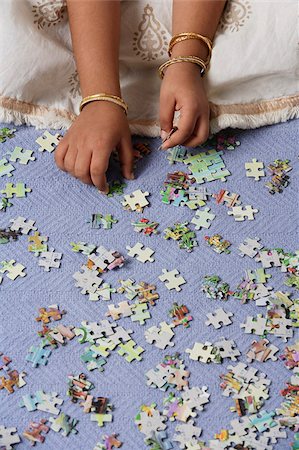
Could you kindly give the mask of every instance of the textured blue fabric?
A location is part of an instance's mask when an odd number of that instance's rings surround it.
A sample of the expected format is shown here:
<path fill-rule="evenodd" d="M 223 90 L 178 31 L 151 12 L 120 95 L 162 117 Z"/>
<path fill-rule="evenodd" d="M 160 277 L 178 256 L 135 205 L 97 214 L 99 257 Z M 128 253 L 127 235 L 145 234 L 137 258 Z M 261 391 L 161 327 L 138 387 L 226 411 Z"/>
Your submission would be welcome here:
<path fill-rule="evenodd" d="M 12 199 L 13 206 L 4 213 L 0 212 L 0 228 L 8 226 L 9 220 L 20 215 L 34 220 L 42 235 L 49 235 L 49 245 L 64 253 L 60 268 L 48 273 L 38 266 L 36 258 L 27 251 L 27 237 L 22 235 L 18 241 L 0 246 L 1 259 L 14 259 L 26 266 L 27 276 L 12 282 L 5 276 L 0 287 L 1 307 L 1 351 L 13 358 L 12 367 L 27 372 L 27 385 L 11 395 L 1 390 L 1 422 L 7 426 L 16 426 L 20 434 L 31 421 L 48 415 L 40 412 L 30 413 L 18 406 L 21 396 L 42 389 L 46 392 L 57 391 L 64 400 L 63 411 L 80 420 L 77 434 L 66 438 L 52 431 L 48 433 L 43 449 L 89 450 L 93 448 L 103 434 L 118 433 L 125 450 L 136 450 L 146 448 L 142 435 L 134 424 L 134 418 L 141 404 L 157 403 L 162 411 L 163 392 L 146 386 L 145 372 L 162 361 L 164 355 L 178 351 L 184 356 L 186 367 L 191 371 L 190 386 L 207 385 L 211 394 L 210 402 L 198 416 L 196 422 L 203 430 L 202 439 L 211 439 L 237 415 L 228 411 L 234 400 L 222 396 L 219 377 L 230 363 L 207 365 L 189 360 L 185 350 L 196 341 L 216 341 L 221 335 L 235 340 L 242 354 L 240 361 L 246 362 L 245 353 L 250 343 L 256 336 L 244 334 L 239 325 L 247 316 L 265 312 L 265 308 L 259 308 L 253 303 L 243 305 L 233 299 L 225 303 L 207 299 L 200 289 L 203 276 L 207 274 L 217 274 L 234 288 L 242 278 L 245 269 L 258 267 L 254 260 L 239 257 L 237 247 L 247 237 L 260 237 L 266 247 L 282 247 L 290 252 L 298 247 L 298 120 L 269 127 L 235 132 L 242 144 L 236 151 L 225 151 L 224 161 L 231 174 L 226 183 L 216 181 L 205 184 L 210 192 L 217 192 L 221 187 L 240 194 L 244 204 L 250 204 L 260 210 L 254 221 L 235 222 L 228 214 L 226 206 L 217 206 L 213 199 L 207 203 L 216 217 L 209 230 L 197 231 L 198 245 L 191 254 L 179 249 L 176 242 L 163 240 L 163 234 L 149 237 L 135 233 L 131 224 L 140 214 L 124 211 L 120 203 L 121 197 L 106 198 L 100 195 L 94 187 L 86 186 L 56 168 L 53 154 L 39 153 L 35 139 L 43 133 L 30 127 L 19 127 L 15 137 L 0 145 L 0 157 L 16 145 L 35 150 L 36 161 L 24 166 L 14 163 L 16 169 L 12 178 L 0 178 L 1 189 L 8 182 L 22 181 L 32 188 L 26 199 Z M 67 312 L 61 323 L 79 326 L 82 320 L 94 321 L 102 319 L 107 309 L 107 301 L 91 302 L 74 286 L 73 274 L 86 262 L 86 257 L 72 252 L 70 244 L 73 240 L 105 245 L 109 249 L 115 249 L 126 255 L 126 246 L 139 241 L 155 250 L 155 262 L 143 264 L 129 257 L 124 267 L 103 275 L 104 280 L 116 287 L 119 279 L 133 278 L 155 283 L 160 296 L 156 306 L 151 308 L 152 318 L 143 326 L 131 322 L 129 318 L 119 320 L 119 324 L 134 331 L 133 339 L 145 349 L 142 362 L 128 363 L 114 351 L 108 359 L 104 372 L 88 372 L 79 358 L 86 346 L 79 345 L 76 339 L 53 352 L 46 367 L 33 368 L 24 361 L 29 347 L 40 342 L 37 333 L 41 325 L 34 320 L 39 307 L 57 303 Z M 144 210 L 143 216 L 159 222 L 161 231 L 179 221 L 191 220 L 195 213 L 185 208 L 161 204 L 160 190 L 168 172 L 186 168 L 182 165 L 169 166 L 165 153 L 157 151 L 159 140 L 142 139 L 151 143 L 152 153 L 137 164 L 136 179 L 128 184 L 124 193 L 129 193 L 139 188 L 150 193 L 150 207 Z M 84 371 L 95 385 L 94 396 L 107 396 L 115 407 L 112 423 L 100 429 L 78 405 L 72 404 L 66 395 L 68 374 L 78 374 Z M 144 329 L 168 319 L 168 312 L 174 301 L 187 304 L 194 318 L 190 328 L 176 327 L 175 332 L 175 347 L 162 351 L 146 343 L 144 336 Z M 277 158 L 290 159 L 294 170 L 290 173 L 291 183 L 282 194 L 270 195 L 264 185 L 265 178 L 258 182 L 246 177 L 244 163 L 254 158 L 264 161 L 265 166 Z M 252 364 L 271 379 L 270 396 L 264 407 L 268 410 L 276 408 L 283 399 L 279 394 L 290 374 L 281 361 Z M 162 269 L 178 269 L 187 281 L 181 292 L 168 291 L 158 279 Z M 215 330 L 205 325 L 206 313 L 221 307 L 234 313 L 232 325 Z M 86 223 L 91 214 L 96 212 L 111 213 L 120 221 L 111 230 L 94 230 Z M 232 242 L 232 253 L 218 255 L 205 245 L 203 236 L 218 233 Z M 272 269 L 269 284 L 275 289 L 289 290 L 282 283 L 284 277 L 278 269 Z M 274 447 L 281 450 L 289 448 L 290 439 L 278 443 Z M 283 351 L 285 344 L 281 339 L 269 339 Z M 115 304 L 125 298 L 115 293 L 112 299 Z M 175 424 L 169 424 L 169 436 L 173 436 Z M 118 178 L 117 169 L 112 168 L 111 177 Z M 29 444 L 23 441 L 17 448 L 28 448 Z"/>

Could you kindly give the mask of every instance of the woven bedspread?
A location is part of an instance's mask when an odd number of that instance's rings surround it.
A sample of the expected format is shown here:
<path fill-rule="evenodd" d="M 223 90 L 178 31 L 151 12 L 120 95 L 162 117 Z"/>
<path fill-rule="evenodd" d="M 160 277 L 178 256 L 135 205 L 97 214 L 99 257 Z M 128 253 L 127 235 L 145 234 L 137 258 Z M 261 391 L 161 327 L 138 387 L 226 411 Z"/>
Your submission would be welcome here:
<path fill-rule="evenodd" d="M 239 256 L 238 246 L 248 237 L 261 239 L 261 243 L 268 249 L 282 248 L 286 251 L 296 251 L 298 245 L 298 119 L 281 124 L 257 129 L 233 132 L 242 144 L 234 150 L 224 150 L 222 158 L 231 174 L 225 182 L 218 180 L 200 185 L 206 187 L 209 193 L 216 193 L 221 189 L 240 194 L 243 205 L 250 205 L 259 210 L 253 221 L 235 221 L 225 205 L 218 205 L 211 196 L 206 204 L 216 216 L 209 229 L 196 230 L 198 245 L 191 253 L 179 248 L 177 241 L 163 239 L 163 230 L 177 222 L 191 221 L 195 213 L 187 207 L 178 207 L 162 203 L 160 193 L 168 172 L 187 169 L 181 162 L 170 167 L 166 152 L 158 151 L 159 140 L 134 137 L 134 142 L 149 142 L 152 152 L 137 163 L 136 179 L 126 184 L 124 195 L 139 189 L 149 192 L 149 205 L 142 214 L 125 210 L 120 203 L 124 196 L 102 197 L 94 187 L 85 185 L 57 169 L 54 160 L 54 153 L 40 152 L 35 141 L 43 132 L 30 127 L 18 127 L 15 136 L 0 145 L 0 159 L 16 146 L 34 150 L 35 160 L 26 165 L 14 164 L 13 178 L 0 177 L 0 188 L 4 189 L 6 182 L 24 182 L 31 189 L 26 198 L 11 198 L 13 205 L 4 212 L 0 211 L 0 228 L 8 228 L 11 219 L 21 216 L 36 221 L 36 226 L 42 235 L 49 237 L 48 245 L 63 254 L 60 268 L 46 272 L 38 264 L 38 258 L 27 250 L 28 242 L 26 234 L 0 247 L 0 261 L 13 259 L 24 265 L 27 276 L 12 281 L 4 274 L 0 287 L 1 309 L 1 351 L 12 358 L 11 368 L 27 373 L 27 385 L 11 394 L 4 389 L 0 391 L 1 425 L 17 428 L 20 436 L 31 422 L 52 415 L 40 411 L 30 412 L 19 406 L 22 396 L 41 390 L 58 393 L 64 401 L 60 408 L 65 413 L 79 420 L 77 427 L 78 433 L 65 437 L 51 430 L 46 436 L 44 449 L 92 450 L 105 434 L 118 433 L 124 450 L 136 450 L 147 448 L 142 434 L 133 421 L 141 405 L 156 403 L 159 410 L 163 412 L 163 400 L 169 393 L 147 386 L 145 373 L 159 364 L 166 355 L 179 352 L 190 375 L 190 386 L 208 386 L 210 400 L 194 421 L 203 430 L 200 439 L 207 441 L 224 428 L 231 429 L 230 421 L 239 417 L 229 409 L 234 406 L 234 398 L 222 396 L 219 375 L 227 372 L 227 366 L 238 364 L 227 359 L 219 364 L 192 361 L 185 351 L 197 342 L 216 342 L 222 336 L 235 341 L 241 353 L 238 361 L 246 363 L 246 353 L 252 341 L 258 338 L 255 334 L 245 334 L 240 324 L 246 322 L 247 316 L 266 315 L 266 307 L 258 307 L 254 301 L 243 304 L 231 296 L 227 302 L 207 298 L 201 288 L 204 275 L 217 275 L 234 290 L 245 275 L 244 270 L 262 267 L 253 259 Z M 78 327 L 83 320 L 93 322 L 103 320 L 110 304 L 116 304 L 127 299 L 122 294 L 112 293 L 110 301 L 92 302 L 76 288 L 73 276 L 87 260 L 87 256 L 72 252 L 70 243 L 81 241 L 119 251 L 126 259 L 124 266 L 103 274 L 102 278 L 114 288 L 119 287 L 119 279 L 131 278 L 155 284 L 160 297 L 155 306 L 148 306 L 152 317 L 143 325 L 131 321 L 129 317 L 120 319 L 117 324 L 133 331 L 131 338 L 144 349 L 142 361 L 128 362 L 113 349 L 102 372 L 96 370 L 88 372 L 80 357 L 87 345 L 81 345 L 76 338 L 53 350 L 47 365 L 34 368 L 25 360 L 30 347 L 41 342 L 37 332 L 42 328 L 41 323 L 34 321 L 40 307 L 56 304 L 66 312 L 61 321 L 49 325 L 63 324 Z M 97 397 L 108 397 L 113 407 L 113 421 L 100 428 L 78 404 L 72 403 L 66 394 L 69 374 L 79 375 L 82 371 L 95 386 L 91 394 Z M 259 181 L 246 177 L 244 164 L 254 158 L 264 162 L 265 166 L 277 159 L 289 159 L 293 170 L 289 173 L 290 183 L 281 194 L 270 195 L 264 184 L 270 179 L 269 173 Z M 161 350 L 145 341 L 145 330 L 164 321 L 170 323 L 169 311 L 174 302 L 187 305 L 193 318 L 190 327 L 178 326 L 174 328 L 174 346 Z M 291 374 L 280 359 L 263 363 L 254 361 L 251 365 L 265 374 L 271 382 L 269 396 L 262 408 L 272 412 L 285 400 L 280 394 Z M 180 292 L 169 290 L 158 278 L 164 268 L 170 270 L 177 269 L 186 281 Z M 205 324 L 207 314 L 221 307 L 233 313 L 232 324 L 218 329 Z M 137 242 L 141 242 L 155 251 L 154 262 L 143 263 L 127 255 L 126 246 L 132 246 Z M 217 254 L 207 244 L 203 236 L 218 234 L 231 242 L 231 254 Z M 159 234 L 147 236 L 135 232 L 131 223 L 142 217 L 159 222 Z M 92 229 L 88 221 L 93 213 L 111 214 L 119 221 L 110 229 Z M 265 270 L 273 276 L 267 282 L 274 290 L 293 291 L 296 299 L 296 290 L 282 284 L 286 276 L 278 267 Z M 289 431 L 288 438 L 271 445 L 278 450 L 288 450 L 294 436 Z M 269 341 L 278 347 L 280 355 L 287 344 L 280 338 L 270 335 Z M 167 421 L 168 436 L 171 441 L 179 422 Z M 108 176 L 112 179 L 119 179 L 117 167 L 114 162 Z M 29 448 L 28 442 L 23 438 L 17 449 Z M 294 328 L 294 336 L 288 343 L 294 343 L 298 329 Z M 179 449 L 179 442 L 173 442 L 174 449 Z"/>

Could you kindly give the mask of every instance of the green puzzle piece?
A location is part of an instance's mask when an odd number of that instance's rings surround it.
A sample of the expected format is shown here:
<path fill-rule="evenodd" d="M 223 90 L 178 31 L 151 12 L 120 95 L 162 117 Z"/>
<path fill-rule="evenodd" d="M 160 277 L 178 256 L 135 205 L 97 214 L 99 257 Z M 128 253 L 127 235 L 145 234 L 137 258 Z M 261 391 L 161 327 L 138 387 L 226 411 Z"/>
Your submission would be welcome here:
<path fill-rule="evenodd" d="M 9 199 L 15 196 L 19 198 L 25 198 L 27 193 L 33 191 L 29 188 L 26 188 L 26 184 L 19 182 L 14 187 L 13 183 L 7 183 L 5 189 L 1 190 L 0 192 L 3 194 Z"/>

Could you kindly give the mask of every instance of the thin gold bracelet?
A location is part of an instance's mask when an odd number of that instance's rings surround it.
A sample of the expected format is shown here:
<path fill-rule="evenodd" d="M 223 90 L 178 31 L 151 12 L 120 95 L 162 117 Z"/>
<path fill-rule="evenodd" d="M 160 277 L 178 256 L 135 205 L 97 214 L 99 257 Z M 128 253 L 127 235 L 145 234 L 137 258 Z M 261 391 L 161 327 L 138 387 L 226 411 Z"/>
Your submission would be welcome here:
<path fill-rule="evenodd" d="M 169 43 L 168 51 L 168 55 L 171 56 L 172 52 L 172 48 L 178 43 L 189 39 L 197 39 L 202 41 L 207 45 L 209 53 L 206 61 L 206 65 L 208 65 L 210 61 L 211 57 L 213 44 L 211 40 L 207 37 L 193 32 L 187 32 L 183 33 L 180 33 L 173 36 Z"/>
<path fill-rule="evenodd" d="M 118 105 L 118 106 L 122 107 L 126 114 L 127 114 L 128 110 L 128 106 L 124 100 L 121 97 L 110 94 L 104 93 L 98 93 L 100 94 L 96 94 L 88 96 L 82 99 L 79 109 L 81 113 L 84 106 L 91 102 L 96 101 L 108 101 Z"/>
<path fill-rule="evenodd" d="M 163 79 L 165 69 L 171 65 L 177 63 L 186 62 L 190 62 L 200 66 L 201 70 L 200 72 L 202 77 L 207 69 L 205 62 L 200 58 L 195 56 L 177 56 L 179 57 L 172 58 L 168 60 L 159 66 L 158 71 L 159 74 L 161 79 Z"/>

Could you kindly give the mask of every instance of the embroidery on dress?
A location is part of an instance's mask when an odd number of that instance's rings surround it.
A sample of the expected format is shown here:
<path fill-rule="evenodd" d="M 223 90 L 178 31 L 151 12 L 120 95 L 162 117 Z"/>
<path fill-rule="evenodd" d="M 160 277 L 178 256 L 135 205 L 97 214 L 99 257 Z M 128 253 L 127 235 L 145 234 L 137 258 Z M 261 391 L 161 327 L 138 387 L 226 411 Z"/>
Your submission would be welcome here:
<path fill-rule="evenodd" d="M 47 27 L 55 26 L 56 25 L 63 20 L 67 10 L 66 5 L 66 0 L 40 0 L 35 3 L 32 7 L 32 12 L 34 15 L 34 24 L 36 24 L 39 29 L 43 29 Z"/>
<path fill-rule="evenodd" d="M 240 29 L 246 22 L 250 17 L 252 13 L 252 8 L 250 2 L 247 0 L 229 0 L 226 5 L 219 23 L 219 29 L 223 31 L 238 32 Z"/>
<path fill-rule="evenodd" d="M 68 80 L 68 84 L 70 85 L 70 89 L 69 91 L 72 98 L 76 98 L 76 97 L 81 95 L 80 85 L 79 80 L 79 75 L 76 69 L 71 75 Z"/>
<path fill-rule="evenodd" d="M 138 27 L 138 31 L 134 32 L 133 43 L 133 49 L 138 57 L 139 56 L 144 60 L 150 61 L 155 60 L 167 52 L 167 43 L 168 43 L 166 30 L 162 28 L 161 24 L 156 18 L 153 11 L 153 7 L 148 4 L 144 7 L 144 12 L 142 15 L 142 19 Z"/>

